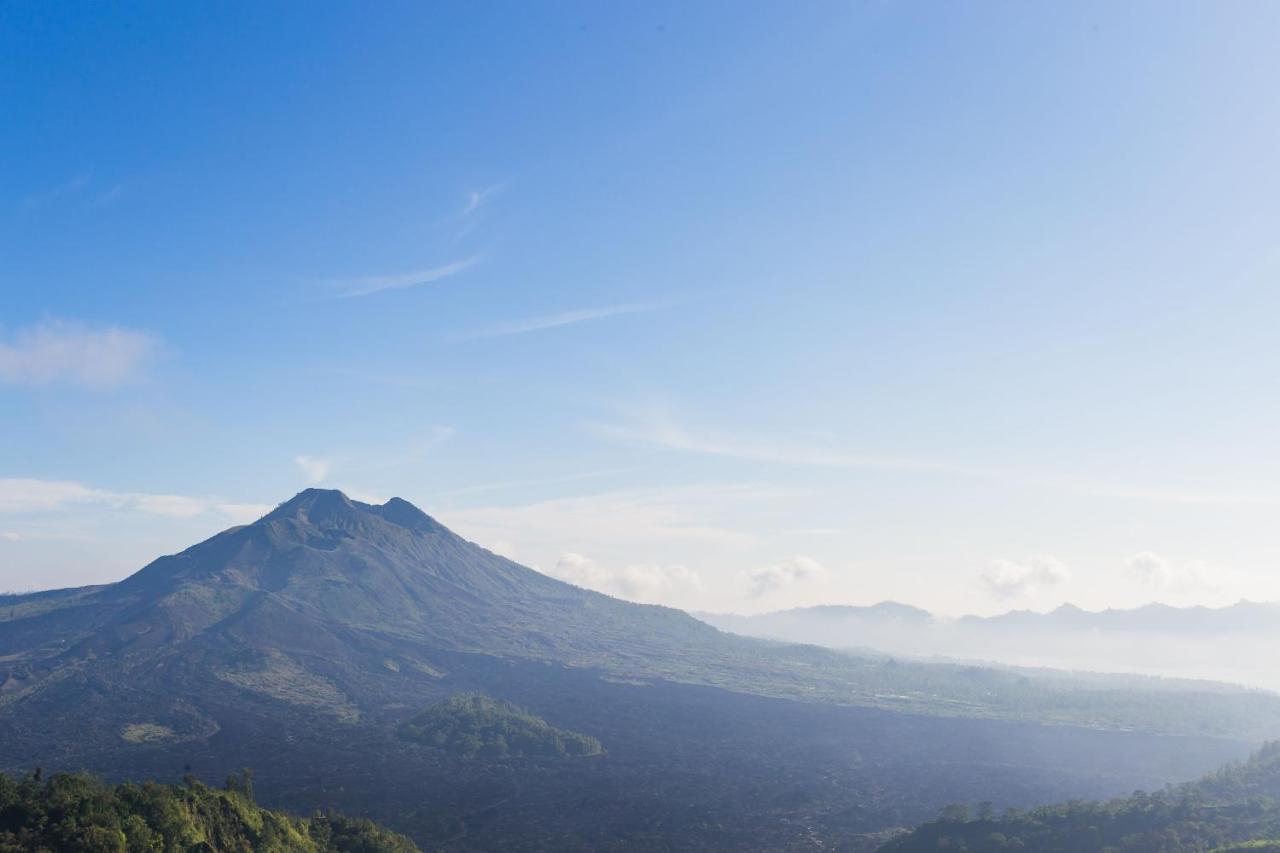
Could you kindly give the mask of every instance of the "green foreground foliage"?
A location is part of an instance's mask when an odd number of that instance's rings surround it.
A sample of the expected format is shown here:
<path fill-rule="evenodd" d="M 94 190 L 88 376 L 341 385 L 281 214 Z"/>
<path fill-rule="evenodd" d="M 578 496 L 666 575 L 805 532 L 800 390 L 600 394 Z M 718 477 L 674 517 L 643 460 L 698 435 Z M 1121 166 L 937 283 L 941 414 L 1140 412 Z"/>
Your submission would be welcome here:
<path fill-rule="evenodd" d="M 467 758 L 478 757 L 559 757 L 601 755 L 604 751 L 599 739 L 587 735 L 555 728 L 544 720 L 513 704 L 476 693 L 458 693 L 430 707 L 401 726 L 400 734 L 403 738 L 438 748 L 450 755 Z"/>
<path fill-rule="evenodd" d="M 300 818 L 260 808 L 253 801 L 250 774 L 231 777 L 225 790 L 212 789 L 190 778 L 183 786 L 152 783 L 110 785 L 86 774 L 57 774 L 43 781 L 38 772 L 17 781 L 0 774 L 0 851 L 81 851 L 85 853 L 208 853 L 230 851 L 281 853 L 413 853 L 419 849 L 410 841 L 369 821 L 330 815 Z"/>
<path fill-rule="evenodd" d="M 911 853 L 942 850 L 976 852 L 1017 850 L 1071 853 L 1191 853 L 1245 851 L 1280 851 L 1280 836 L 1280 743 L 1271 743 L 1256 752 L 1247 762 L 1231 765 L 1198 781 L 1152 793 L 1141 792 L 1105 802 L 1074 802 L 996 816 L 980 805 L 975 816 L 967 806 L 948 806 L 939 818 L 881 848 L 886 853 Z"/>

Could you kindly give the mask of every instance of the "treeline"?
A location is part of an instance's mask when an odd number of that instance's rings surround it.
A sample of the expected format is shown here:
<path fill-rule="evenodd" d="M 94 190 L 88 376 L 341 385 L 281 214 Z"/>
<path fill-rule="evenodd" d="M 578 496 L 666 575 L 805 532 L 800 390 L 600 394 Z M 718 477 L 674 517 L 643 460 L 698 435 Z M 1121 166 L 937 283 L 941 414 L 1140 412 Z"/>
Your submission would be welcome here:
<path fill-rule="evenodd" d="M 1073 802 L 1021 812 L 1014 809 L 998 816 L 983 804 L 975 810 L 959 804 L 945 808 L 939 818 L 880 848 L 885 853 L 911 853 L 944 849 L 955 853 L 1017 850 L 1077 853 L 1204 853 L 1208 851 L 1280 851 L 1280 761 L 1280 742 L 1264 746 L 1245 763 L 1232 765 L 1199 781 L 1153 793 L 1140 792 L 1105 802 Z"/>
<path fill-rule="evenodd" d="M 369 821 L 329 815 L 300 818 L 258 807 L 253 801 L 251 773 L 232 776 L 225 789 L 210 788 L 189 776 L 184 785 L 120 783 L 113 786 L 86 774 L 58 774 L 44 780 L 38 771 L 17 781 L 0 773 L 0 852 L 9 853 L 18 851 L 104 853 L 259 853 L 417 853 L 414 843 Z"/>
<path fill-rule="evenodd" d="M 402 738 L 438 748 L 450 755 L 469 758 L 480 756 L 495 758 L 512 757 L 554 757 L 599 755 L 604 751 L 600 741 L 588 735 L 556 728 L 544 720 L 513 704 L 476 693 L 459 693 L 430 707 L 401 726 L 399 732 Z"/>

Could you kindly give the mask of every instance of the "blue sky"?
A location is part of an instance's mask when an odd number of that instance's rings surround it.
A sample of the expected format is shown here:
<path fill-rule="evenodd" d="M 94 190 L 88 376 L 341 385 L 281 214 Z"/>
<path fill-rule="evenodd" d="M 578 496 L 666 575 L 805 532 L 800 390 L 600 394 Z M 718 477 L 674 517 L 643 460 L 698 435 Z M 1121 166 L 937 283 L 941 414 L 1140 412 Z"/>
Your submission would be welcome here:
<path fill-rule="evenodd" d="M 705 3 L 167 5 L 9 4 L 0 18 L 0 588 L 26 589 L 112 580 L 317 483 L 369 499 L 406 496 L 474 540 L 549 572 L 626 597 L 693 608 L 741 610 L 896 598 L 954 614 L 1075 602 L 1092 607 L 1280 598 L 1276 445 L 1280 85 L 1280 7 L 1262 3 Z"/>

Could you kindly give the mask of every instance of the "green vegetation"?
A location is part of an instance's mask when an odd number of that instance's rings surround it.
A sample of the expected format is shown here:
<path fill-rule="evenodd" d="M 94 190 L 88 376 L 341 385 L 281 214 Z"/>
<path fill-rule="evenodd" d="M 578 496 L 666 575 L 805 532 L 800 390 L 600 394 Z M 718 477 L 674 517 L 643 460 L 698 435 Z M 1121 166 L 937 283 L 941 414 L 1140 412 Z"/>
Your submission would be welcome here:
<path fill-rule="evenodd" d="M 1069 853 L 1100 851 L 1107 853 L 1178 853 L 1196 851 L 1280 850 L 1280 842 L 1257 839 L 1280 838 L 1280 742 L 1264 746 L 1244 764 L 1233 764 L 1196 782 L 1151 793 L 1141 792 L 1106 802 L 1075 802 L 994 816 L 989 809 L 980 807 L 975 817 L 965 805 L 946 807 L 940 818 L 881 848 L 886 853 L 911 853 L 943 849 L 961 851 L 1048 850 Z"/>
<path fill-rule="evenodd" d="M 512 704 L 479 694 L 461 693 L 433 705 L 400 727 L 400 735 L 406 739 L 436 747 L 450 755 L 462 757 L 555 757 L 600 755 L 604 751 L 599 740 L 590 736 L 555 728 L 542 719 Z"/>
<path fill-rule="evenodd" d="M 86 853 L 176 853 L 190 851 L 263 851 L 273 853 L 410 853 L 419 849 L 409 840 L 366 821 L 325 814 L 304 820 L 258 807 L 253 803 L 251 777 L 247 772 L 229 779 L 226 790 L 212 789 L 190 778 L 184 786 L 149 783 L 109 785 L 86 774 L 59 774 L 42 781 L 39 771 L 18 781 L 0 774 L 0 851 L 82 851 Z"/>

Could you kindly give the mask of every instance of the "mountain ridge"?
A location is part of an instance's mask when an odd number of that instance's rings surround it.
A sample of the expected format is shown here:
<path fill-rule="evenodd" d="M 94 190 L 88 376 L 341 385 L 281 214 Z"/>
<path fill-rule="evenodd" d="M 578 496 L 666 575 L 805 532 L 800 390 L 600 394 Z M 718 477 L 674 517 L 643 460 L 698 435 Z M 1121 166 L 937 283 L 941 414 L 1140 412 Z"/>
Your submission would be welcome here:
<path fill-rule="evenodd" d="M 305 812 L 324 806 L 375 816 L 439 849 L 513 849 L 512 839 L 530 839 L 527 849 L 559 849 L 568 832 L 579 849 L 604 849 L 619 832 L 634 840 L 629 850 L 698 837 L 711 849 L 728 821 L 744 849 L 779 849 L 794 841 L 796 785 L 816 804 L 829 835 L 924 817 L 958 786 L 989 791 L 994 800 L 1027 803 L 1059 797 L 1104 794 L 1190 776 L 1243 753 L 1254 741 L 1280 733 L 1280 697 L 1231 688 L 1122 677 L 1105 682 L 1035 677 L 993 669 L 913 662 L 733 636 L 671 608 L 630 603 L 553 579 L 468 542 L 404 500 L 367 505 L 331 490 L 307 490 L 248 525 L 237 526 L 149 564 L 117 584 L 12 597 L 0 611 L 0 770 L 85 769 L 117 778 L 177 778 L 188 767 L 214 781 L 243 766 L 259 767 L 260 790 L 275 805 Z M 548 763 L 536 754 L 456 757 L 399 736 L 402 723 L 458 694 L 482 694 L 524 709 L 556 730 L 596 738 L 605 751 L 589 761 Z M 921 760 L 943 768 L 942 782 L 904 772 Z M 1086 758 L 1105 752 L 1113 766 L 1101 775 Z M 725 803 L 754 802 L 748 820 Z M 547 818 L 549 801 L 577 805 Z"/>
<path fill-rule="evenodd" d="M 1265 651 L 1271 643 L 1280 642 L 1280 604 L 1244 600 L 1219 608 L 1199 606 L 1180 608 L 1156 602 L 1134 608 L 1088 611 L 1068 603 L 1046 612 L 1014 610 L 992 616 L 941 617 L 911 606 L 888 601 L 868 606 L 826 605 L 769 612 L 750 616 L 702 613 L 694 615 L 724 631 L 787 642 L 811 643 L 835 649 L 874 649 L 884 653 L 922 659 L 968 660 L 1016 666 L 1104 672 L 1129 672 L 1166 677 L 1224 681 L 1280 691 L 1280 678 Z"/>

